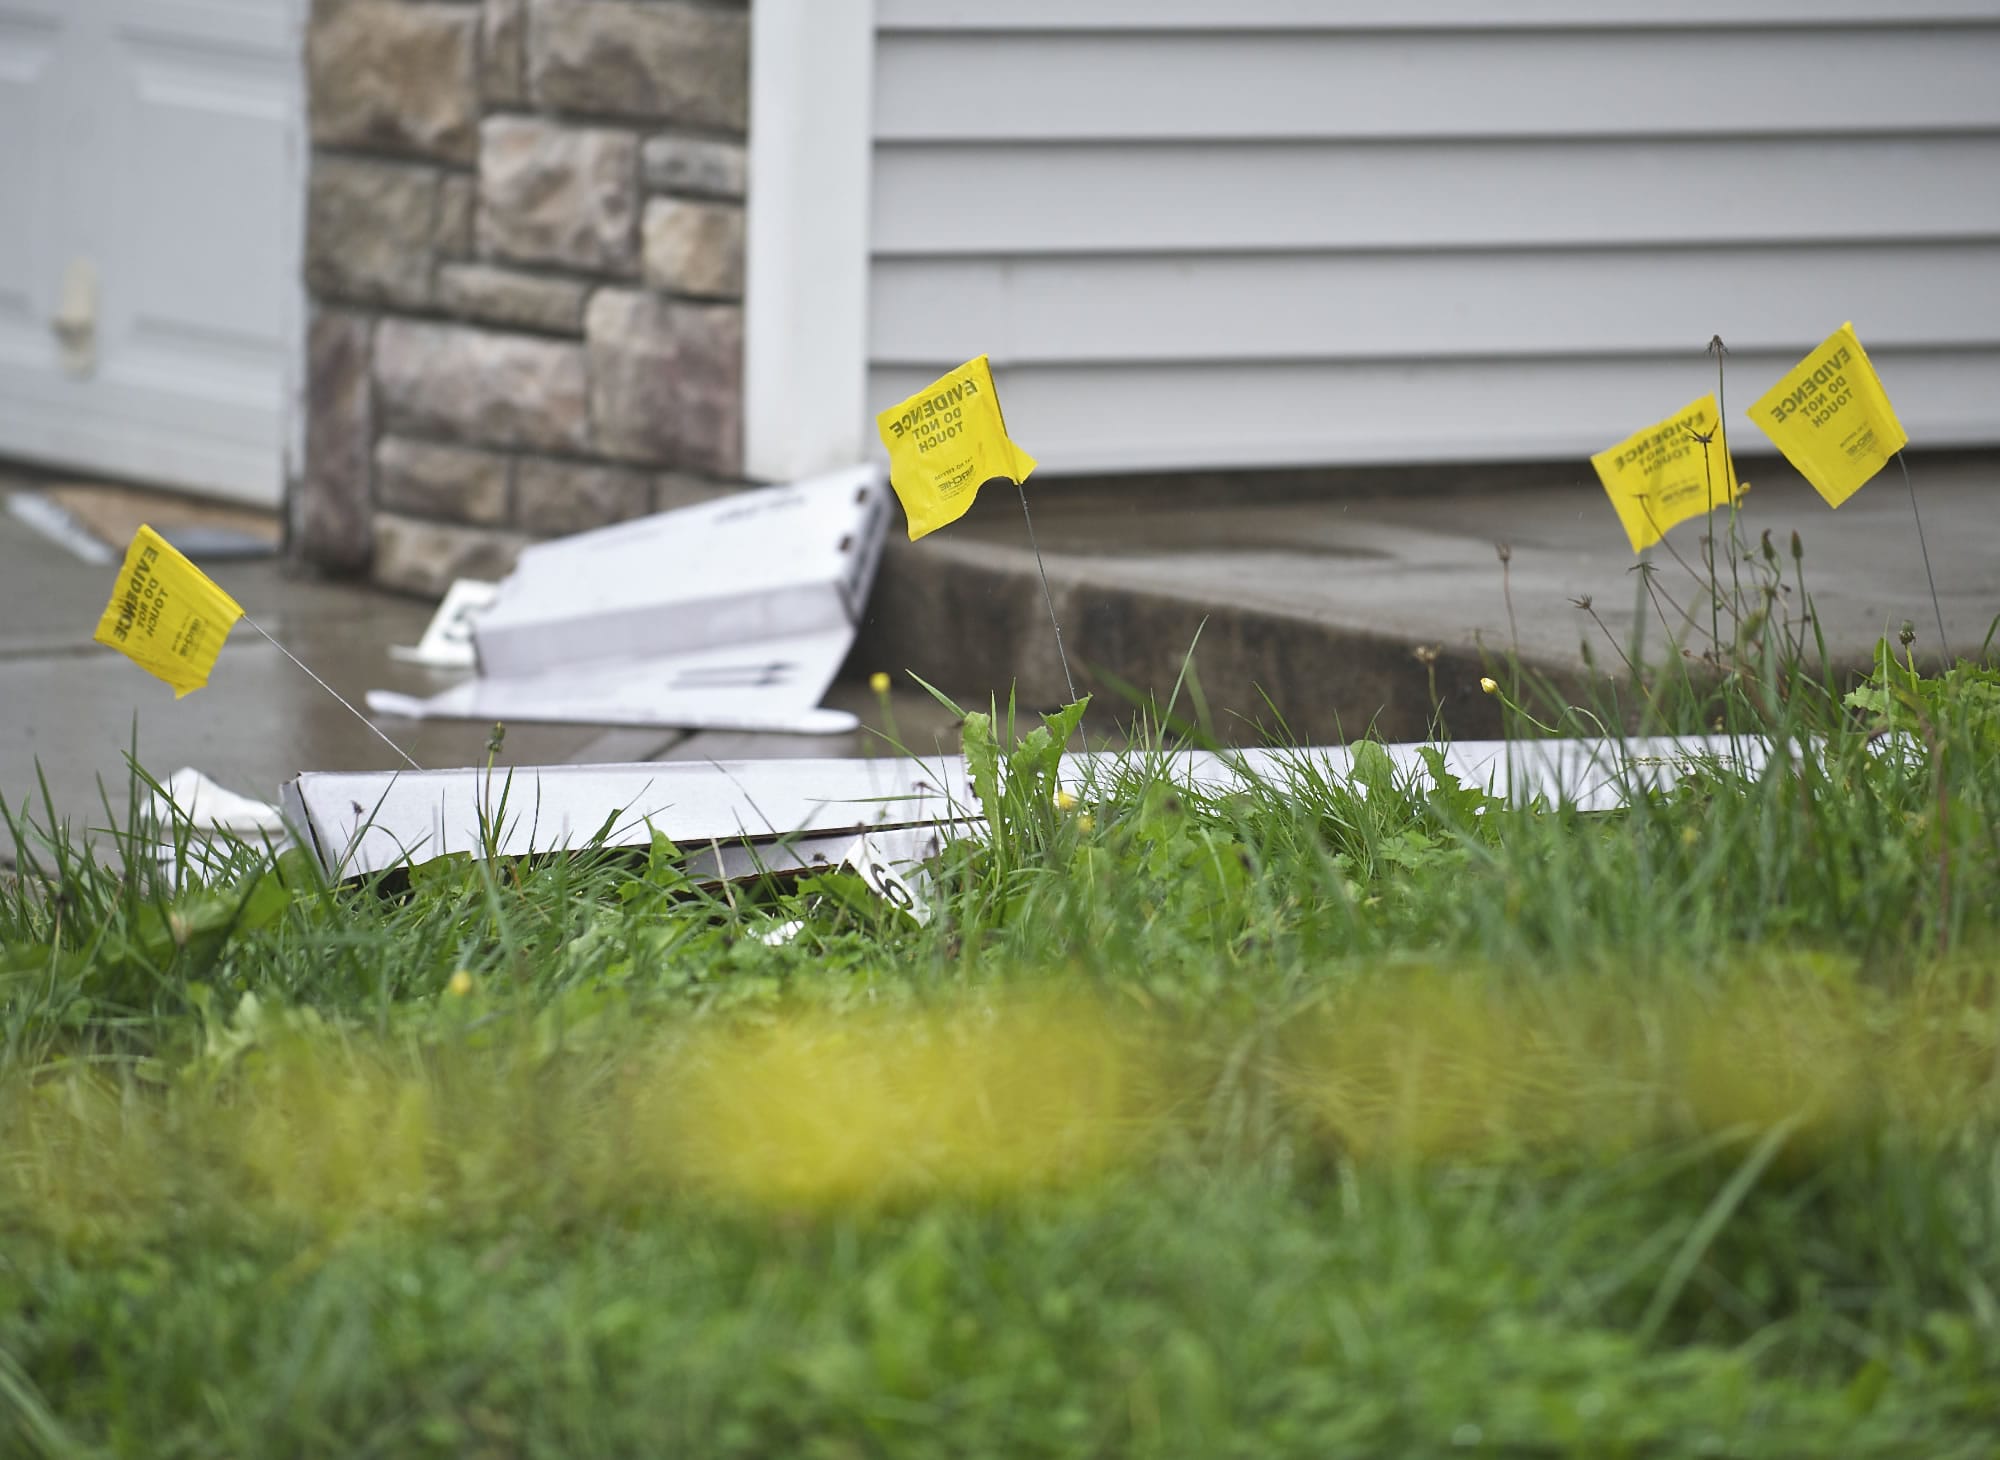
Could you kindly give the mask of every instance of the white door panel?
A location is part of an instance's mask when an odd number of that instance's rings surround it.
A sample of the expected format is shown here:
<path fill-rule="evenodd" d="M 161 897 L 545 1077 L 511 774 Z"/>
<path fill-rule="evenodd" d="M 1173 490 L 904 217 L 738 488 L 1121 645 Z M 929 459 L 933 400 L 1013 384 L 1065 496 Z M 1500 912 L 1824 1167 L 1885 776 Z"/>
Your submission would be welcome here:
<path fill-rule="evenodd" d="M 296 0 L 66 0 L 59 13 L 39 0 L 0 2 L 0 209 L 25 226 L 0 229 L 0 452 L 275 505 L 283 492 L 290 369 L 302 313 L 298 266 L 302 95 Z M 81 258 L 95 267 L 94 363 L 87 373 L 66 370 L 54 327 L 65 271 Z"/>
<path fill-rule="evenodd" d="M 263 57 L 284 59 L 295 53 L 290 5 L 269 0 L 154 0 L 150 3 L 116 0 L 113 7 L 122 33 L 149 36 L 174 44 L 198 48 L 203 52 L 236 50 Z"/>
<path fill-rule="evenodd" d="M 57 47 L 65 27 L 54 10 L 13 0 L 0 0 L 0 221 L 0 360 L 37 360 L 43 354 L 45 330 L 39 323 L 48 313 L 41 263 L 47 204 L 44 140 L 55 120 L 51 74 Z"/>

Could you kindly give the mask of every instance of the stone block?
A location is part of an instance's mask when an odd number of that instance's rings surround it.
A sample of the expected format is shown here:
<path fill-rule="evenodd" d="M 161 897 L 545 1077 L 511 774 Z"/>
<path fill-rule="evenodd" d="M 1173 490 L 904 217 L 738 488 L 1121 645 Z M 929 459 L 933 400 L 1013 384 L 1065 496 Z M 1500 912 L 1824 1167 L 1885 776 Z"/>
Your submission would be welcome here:
<path fill-rule="evenodd" d="M 738 306 L 691 303 L 631 290 L 601 289 L 592 298 L 586 314 L 592 418 L 598 450 L 612 457 L 692 468 L 724 477 L 738 474 L 741 456 L 742 317 Z"/>
<path fill-rule="evenodd" d="M 462 259 L 471 257 L 474 249 L 474 224 L 477 194 L 476 177 L 467 173 L 449 173 L 440 180 L 434 235 L 434 252 L 441 259 Z"/>
<path fill-rule="evenodd" d="M 481 91 L 487 106 L 517 106 L 526 101 L 525 38 L 524 0 L 484 0 L 481 22 Z"/>
<path fill-rule="evenodd" d="M 509 486 L 511 458 L 497 453 L 390 436 L 378 442 L 375 455 L 375 497 L 378 505 L 390 511 L 472 524 L 501 525 L 508 521 L 510 504 Z"/>
<path fill-rule="evenodd" d="M 357 147 L 470 164 L 477 151 L 478 92 L 476 75 L 478 12 L 458 5 L 401 3 L 397 0 L 318 0 L 314 6 L 306 47 L 312 140 L 323 145 Z"/>
<path fill-rule="evenodd" d="M 441 596 L 457 578 L 496 580 L 511 572 L 518 554 L 528 541 L 522 534 L 493 529 L 443 524 L 379 512 L 373 521 L 373 579 L 387 588 L 432 597 Z"/>
<path fill-rule="evenodd" d="M 372 360 L 376 394 L 386 429 L 496 446 L 520 446 L 559 451 L 583 450 L 589 435 L 584 351 L 578 344 L 454 325 L 387 319 L 376 330 Z"/>
<path fill-rule="evenodd" d="M 489 118 L 481 128 L 478 233 L 480 253 L 516 262 L 541 263 L 624 276 L 637 272 L 637 140 L 629 134 L 604 129 L 567 127 L 531 117 L 502 116 Z"/>
<path fill-rule="evenodd" d="M 430 301 L 440 175 L 428 167 L 324 157 L 315 160 L 309 186 L 305 272 L 309 289 L 318 296 L 412 308 L 424 308 Z"/>
<path fill-rule="evenodd" d="M 315 313 L 308 329 L 304 471 L 292 505 L 292 545 L 307 562 L 342 573 L 366 570 L 371 554 L 370 449 L 373 435 L 369 364 L 372 321 L 364 315 L 328 310 Z"/>
<path fill-rule="evenodd" d="M 748 15 L 742 10 L 670 0 L 529 0 L 527 53 L 530 94 L 537 105 L 560 110 L 629 117 L 742 131 L 748 125 Z"/>
<path fill-rule="evenodd" d="M 666 193 L 743 200 L 747 190 L 747 148 L 740 142 L 669 135 L 652 136 L 644 142 L 641 153 L 643 181 L 647 189 Z"/>
<path fill-rule="evenodd" d="M 738 204 L 658 197 L 647 204 L 643 226 L 644 278 L 649 285 L 669 292 L 709 298 L 740 298 L 743 292 L 745 247 L 744 210 Z"/>
<path fill-rule="evenodd" d="M 517 524 L 531 535 L 552 536 L 574 533 L 640 516 L 651 510 L 652 484 L 647 474 L 627 468 L 525 457 L 517 466 Z"/>
<path fill-rule="evenodd" d="M 577 280 L 552 278 L 486 264 L 448 264 L 439 271 L 436 288 L 437 305 L 445 312 L 497 325 L 568 335 L 581 334 L 588 287 Z"/>

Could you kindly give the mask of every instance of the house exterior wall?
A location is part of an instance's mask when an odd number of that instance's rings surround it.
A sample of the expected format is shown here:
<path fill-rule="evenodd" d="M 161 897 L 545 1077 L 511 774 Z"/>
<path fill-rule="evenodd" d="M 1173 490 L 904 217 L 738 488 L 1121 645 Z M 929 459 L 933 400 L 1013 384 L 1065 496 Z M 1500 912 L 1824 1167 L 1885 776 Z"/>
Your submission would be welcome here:
<path fill-rule="evenodd" d="M 749 18 L 746 5 L 725 0 L 314 0 L 306 48 L 312 149 L 304 258 L 311 309 L 306 346 L 305 465 L 292 502 L 294 544 L 307 560 L 412 592 L 439 593 L 454 577 L 504 574 L 522 543 L 679 505 L 735 486 L 741 473 L 741 374 Z"/>
<path fill-rule="evenodd" d="M 1013 432 L 1054 473 L 1581 457 L 1713 387 L 1703 348 L 1716 333 L 1731 347 L 1729 395 L 1735 415 L 1802 352 L 1851 317 L 1920 444 L 1969 446 L 2000 435 L 2000 0 L 1115 0 L 877 0 L 865 395 L 876 410 L 974 353 L 991 353 Z"/>

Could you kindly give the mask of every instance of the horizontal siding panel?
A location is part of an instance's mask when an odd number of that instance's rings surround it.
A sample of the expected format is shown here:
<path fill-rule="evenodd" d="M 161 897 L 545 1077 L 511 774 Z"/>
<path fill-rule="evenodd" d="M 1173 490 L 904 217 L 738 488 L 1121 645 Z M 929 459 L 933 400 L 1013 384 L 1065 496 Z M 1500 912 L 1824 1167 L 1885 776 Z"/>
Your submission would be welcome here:
<path fill-rule="evenodd" d="M 1178 257 L 895 259 L 877 261 L 872 276 L 870 356 L 879 363 L 950 363 L 982 352 L 1015 364 L 1369 359 L 1566 354 L 1657 354 L 1699 347 L 1718 331 L 1738 350 L 1806 348 L 1851 317 L 1870 348 L 1927 344 L 2000 347 L 2000 240 L 1975 244 L 1801 248 L 1240 255 Z"/>
<path fill-rule="evenodd" d="M 2000 233 L 2000 137 L 1936 137 L 1917 139 L 1723 141 L 1272 144 L 877 145 L 871 234 L 876 254 L 1231 251 L 1729 243 L 1993 238 Z"/>
<path fill-rule="evenodd" d="M 1699 355 L 1694 359 L 1508 361 L 1503 367 L 1477 362 L 1412 362 L 1394 367 L 1366 364 L 1027 367 L 996 372 L 1011 433 L 1050 473 L 1446 461 L 1574 459 L 1585 474 L 1584 458 L 1705 393 L 1714 379 Z M 1870 351 L 1916 446 L 1941 447 L 1992 442 L 2000 385 L 2000 351 Z M 1742 352 L 1731 358 L 1731 434 L 1739 456 L 1766 446 L 1741 410 L 1795 362 L 1793 356 Z M 870 372 L 869 401 L 877 409 L 913 393 L 933 377 L 921 370 L 878 368 Z"/>
<path fill-rule="evenodd" d="M 1456 28 L 1595 28 L 1654 29 L 1772 24 L 1806 27 L 1941 23 L 2000 18 L 2000 0 L 1717 0 L 1121 0 L 1119 0 L 876 0 L 878 27 L 885 31 L 1162 30 L 1234 31 L 1260 29 L 1303 31 Z"/>
<path fill-rule="evenodd" d="M 869 357 L 871 405 L 889 404 L 975 352 L 993 355 L 1014 433 L 1055 473 L 1557 458 L 1577 462 L 1711 387 L 1703 345 L 1713 331 L 1729 340 L 1740 449 L 1761 445 L 1739 410 L 1844 319 L 1854 318 L 1919 445 L 1990 445 L 2000 433 L 2000 0 L 1250 0 L 878 0 Z"/>
<path fill-rule="evenodd" d="M 1909 131 L 2000 130 L 2000 25 L 1978 30 L 1744 31 L 1720 44 L 1712 33 L 1690 30 L 1638 39 L 1610 32 L 1410 35 L 1120 34 L 886 37 L 877 49 L 876 134 L 879 140 L 1363 139 L 1616 136 L 1825 135 Z"/>
<path fill-rule="evenodd" d="M 272 4 L 267 0 L 155 0 L 144 7 L 126 6 L 114 25 L 117 35 L 146 42 L 158 41 L 166 50 L 183 51 L 191 40 L 234 52 L 263 56 L 295 56 L 297 52 L 297 23 L 288 4 Z"/>

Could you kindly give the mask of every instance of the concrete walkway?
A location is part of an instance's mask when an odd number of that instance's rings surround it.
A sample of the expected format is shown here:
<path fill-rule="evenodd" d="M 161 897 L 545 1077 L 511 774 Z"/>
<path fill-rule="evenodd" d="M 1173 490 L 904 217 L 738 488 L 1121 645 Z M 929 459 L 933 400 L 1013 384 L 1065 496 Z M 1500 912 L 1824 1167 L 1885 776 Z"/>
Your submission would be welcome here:
<path fill-rule="evenodd" d="M 1376 725 L 1391 738 L 1422 738 L 1431 716 L 1430 674 L 1456 737 L 1495 734 L 1495 706 L 1476 686 L 1491 656 L 1517 642 L 1523 658 L 1557 675 L 1576 674 L 1585 639 L 1605 666 L 1617 651 L 1571 600 L 1588 595 L 1610 634 L 1624 642 L 1634 621 L 1635 561 L 1587 466 L 1465 474 L 1449 489 L 1366 496 L 1276 490 L 1221 496 L 1031 482 L 1036 525 L 1079 687 L 1097 690 L 1106 728 L 1123 713 L 1116 679 L 1165 699 L 1199 633 L 1196 670 L 1212 718 L 1225 739 L 1248 739 L 1276 705 L 1298 740 L 1328 741 Z M 101 822 L 99 779 L 122 805 L 128 747 L 158 777 L 190 764 L 234 790 L 267 799 L 297 771 L 390 768 L 396 757 L 252 631 L 238 629 L 209 688 L 176 703 L 169 689 L 90 640 L 114 572 L 73 558 L 0 513 L 0 795 L 18 807 L 46 774 L 59 812 L 87 825 Z M 1053 707 L 1066 692 L 1015 496 L 989 488 L 971 518 L 915 544 L 892 542 L 849 673 L 830 701 L 880 723 L 865 677 L 878 668 L 895 673 L 898 730 L 914 747 L 956 749 L 950 720 L 900 675 L 906 668 L 977 702 L 1018 682 L 1023 706 Z M 1801 532 L 1806 579 L 1836 657 L 1862 665 L 1878 637 L 1912 621 L 1920 653 L 1934 653 L 1936 635 L 1908 498 L 1892 469 L 1836 513 L 1775 463 L 1753 460 L 1741 530 L 1753 547 L 1767 528 L 1790 573 L 1789 535 Z M 414 642 L 430 613 L 428 604 L 294 575 L 270 560 L 217 564 L 212 571 L 257 620 L 355 703 L 375 686 L 427 693 L 449 679 L 390 661 L 387 645 Z M 1917 457 L 1912 464 L 1953 651 L 1976 652 L 2000 608 L 2000 456 Z M 517 726 L 506 737 L 501 764 L 885 753 L 877 736 L 793 737 Z M 424 766 L 483 764 L 487 726 L 381 721 Z M 1672 555 L 1655 549 L 1661 587 L 1685 606 L 1697 585 Z M 1699 561 L 1702 527 L 1689 522 L 1670 537 L 1688 563 Z M 1700 648 L 1706 612 L 1687 634 Z M 1413 650 L 1440 650 L 1428 670 Z M 1511 546 L 1505 577 L 1494 545 Z M 1665 637 L 1652 619 L 1648 652 Z"/>
<path fill-rule="evenodd" d="M 1195 667 L 1220 732 L 1241 735 L 1281 711 L 1295 738 L 1321 740 L 1359 733 L 1372 722 L 1389 738 L 1422 738 L 1431 716 L 1430 673 L 1413 651 L 1435 646 L 1436 689 L 1455 736 L 1488 736 L 1499 729 L 1495 707 L 1477 688 L 1492 659 L 1516 644 L 1524 661 L 1564 679 L 1581 674 L 1586 640 L 1601 667 L 1614 667 L 1635 621 L 1636 560 L 1587 462 L 1571 468 L 1505 468 L 1457 475 L 1447 489 L 1370 496 L 1294 490 L 1230 499 L 1029 482 L 1029 494 L 1066 647 L 1079 682 L 1106 689 L 1100 666 L 1165 698 L 1198 634 Z M 1054 703 L 1065 693 L 1047 613 L 1014 493 L 989 487 L 967 521 L 914 544 L 892 543 L 857 656 L 957 683 L 1002 686 L 1017 678 L 1028 702 Z M 1878 638 L 1912 622 L 1919 656 L 1936 656 L 1938 636 L 1909 498 L 1894 466 L 1835 512 L 1775 458 L 1747 458 L 1739 532 L 1755 554 L 1767 530 L 1791 582 L 1790 534 L 1800 533 L 1805 582 L 1836 660 L 1865 667 Z M 2000 606 L 2000 455 L 1912 457 L 1911 466 L 1952 652 L 1977 653 Z M 1699 654 L 1709 640 L 1701 523 L 1675 527 L 1665 547 L 1650 550 L 1662 595 L 1701 612 L 1675 630 Z M 1644 654 L 1656 660 L 1667 634 L 1648 605 Z M 1573 602 L 1587 596 L 1609 636 Z"/>

